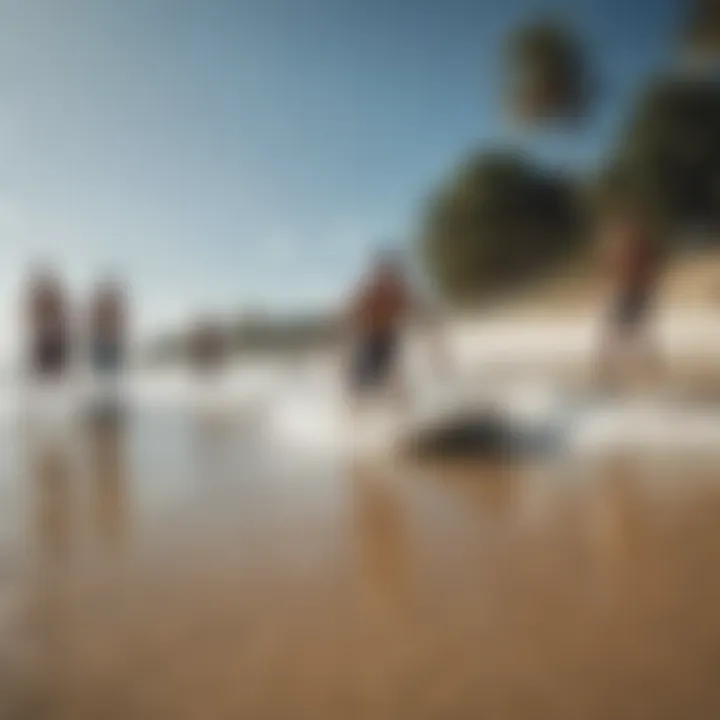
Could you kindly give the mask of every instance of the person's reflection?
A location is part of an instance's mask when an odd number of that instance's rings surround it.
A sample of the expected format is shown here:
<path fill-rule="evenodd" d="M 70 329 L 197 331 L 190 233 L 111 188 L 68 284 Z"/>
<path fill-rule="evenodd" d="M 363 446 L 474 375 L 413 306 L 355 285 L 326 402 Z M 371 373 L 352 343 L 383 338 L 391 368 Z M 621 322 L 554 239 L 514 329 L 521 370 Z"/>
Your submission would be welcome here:
<path fill-rule="evenodd" d="M 193 438 L 195 472 L 198 489 L 202 492 L 221 487 L 224 480 L 228 453 L 228 445 L 232 443 L 232 439 L 228 437 L 227 428 L 221 424 L 219 415 L 214 415 L 207 413 L 198 413 L 195 419 Z"/>
<path fill-rule="evenodd" d="M 96 535 L 104 550 L 115 552 L 123 545 L 127 532 L 127 497 L 125 457 L 125 428 L 121 417 L 92 422 L 89 428 L 92 503 Z"/>
<path fill-rule="evenodd" d="M 36 681 L 31 702 L 38 716 L 68 717 L 66 697 L 70 662 L 68 601 L 69 595 L 72 525 L 72 474 L 65 448 L 50 444 L 35 451 L 31 456 L 35 506 L 35 523 L 37 558 L 37 579 L 34 598 L 32 631 L 37 652 Z"/>
<path fill-rule="evenodd" d="M 66 568 L 70 563 L 71 541 L 71 474 L 67 456 L 62 449 L 50 443 L 47 447 L 39 448 L 34 459 L 35 500 L 37 541 L 40 563 L 42 568 L 59 569 Z"/>
<path fill-rule="evenodd" d="M 634 534 L 637 529 L 634 524 L 633 505 L 636 478 L 632 465 L 617 457 L 612 462 L 605 464 L 598 479 L 589 490 L 588 505 L 589 512 L 588 527 L 594 552 L 600 585 L 600 596 L 621 594 L 626 591 L 638 569 L 634 561 Z"/>
<path fill-rule="evenodd" d="M 360 574 L 363 588 L 371 602 L 379 602 L 388 609 L 407 608 L 409 588 L 408 545 L 406 519 L 403 510 L 403 500 L 399 489 L 392 484 L 392 479 L 375 470 L 364 468 L 357 462 L 352 469 L 353 526 L 359 552 Z"/>

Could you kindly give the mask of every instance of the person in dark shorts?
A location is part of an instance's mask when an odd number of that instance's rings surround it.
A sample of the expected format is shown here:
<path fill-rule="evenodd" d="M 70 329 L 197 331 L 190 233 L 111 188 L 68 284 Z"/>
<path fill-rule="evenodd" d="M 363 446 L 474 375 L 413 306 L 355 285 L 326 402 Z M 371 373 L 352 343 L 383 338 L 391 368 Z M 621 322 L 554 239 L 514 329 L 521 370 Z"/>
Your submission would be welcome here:
<path fill-rule="evenodd" d="M 351 391 L 355 394 L 384 389 L 398 380 L 397 368 L 403 322 L 407 317 L 410 307 L 410 296 L 405 279 L 399 265 L 391 255 L 382 255 L 362 283 L 351 304 L 349 315 L 349 322 L 354 341 L 349 370 Z"/>
<path fill-rule="evenodd" d="M 64 375 L 69 363 L 70 343 L 69 315 L 64 290 L 60 281 L 50 270 L 36 271 L 30 281 L 29 295 L 27 306 L 27 319 L 29 331 L 29 371 L 31 376 L 37 379 L 58 378 Z"/>
<path fill-rule="evenodd" d="M 121 371 L 125 358 L 126 326 L 126 317 L 124 293 L 120 284 L 114 280 L 107 280 L 96 289 L 91 306 L 90 324 L 91 342 L 91 361 L 95 372 L 101 375 L 116 375 Z"/>
<path fill-rule="evenodd" d="M 616 213 L 608 218 L 602 234 L 604 257 L 604 265 L 608 271 L 611 287 L 611 298 L 599 360 L 599 375 L 601 383 L 605 384 L 615 380 L 620 351 L 630 351 L 643 362 L 645 370 L 649 364 L 655 369 L 660 365 L 660 358 L 649 328 L 653 313 L 655 297 L 662 270 L 660 242 L 648 222 L 636 213 L 626 211 Z"/>
<path fill-rule="evenodd" d="M 389 332 L 379 332 L 375 334 L 371 334 L 358 342 L 351 381 L 355 389 L 359 391 L 379 386 L 385 382 L 392 371 L 396 358 L 398 341 L 395 333 Z"/>

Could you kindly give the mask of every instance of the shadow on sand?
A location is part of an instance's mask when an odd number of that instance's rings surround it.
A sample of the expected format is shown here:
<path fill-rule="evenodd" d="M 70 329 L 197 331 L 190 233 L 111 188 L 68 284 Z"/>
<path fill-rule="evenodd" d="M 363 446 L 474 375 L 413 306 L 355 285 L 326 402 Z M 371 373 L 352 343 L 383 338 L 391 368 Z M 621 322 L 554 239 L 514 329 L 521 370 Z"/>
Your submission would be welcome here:
<path fill-rule="evenodd" d="M 563 434 L 560 427 L 555 424 L 548 424 L 540 427 L 527 425 L 514 421 L 499 410 L 488 410 L 467 412 L 439 420 L 414 432 L 400 443 L 399 451 L 403 456 L 420 460 L 453 460 L 480 459 L 497 460 L 547 456 L 557 453 L 562 447 Z"/>

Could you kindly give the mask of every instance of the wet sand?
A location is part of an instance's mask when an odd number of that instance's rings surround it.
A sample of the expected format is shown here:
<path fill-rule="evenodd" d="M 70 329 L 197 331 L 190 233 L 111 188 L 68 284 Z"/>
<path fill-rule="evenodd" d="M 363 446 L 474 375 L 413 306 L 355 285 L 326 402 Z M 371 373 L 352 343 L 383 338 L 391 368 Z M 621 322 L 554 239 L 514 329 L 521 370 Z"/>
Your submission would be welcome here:
<path fill-rule="evenodd" d="M 720 715 L 717 669 L 720 655 L 720 581 L 714 570 L 720 547 L 720 489 L 717 466 L 686 458 L 606 457 L 588 465 L 555 458 L 518 465 L 370 463 L 305 462 L 268 444 L 251 422 L 213 423 L 189 411 L 132 412 L 123 426 L 81 429 L 75 439 L 40 448 L 8 425 L 1 436 L 8 450 L 0 459 L 5 523 L 0 551 L 0 718 L 139 720 L 234 718 L 549 718 L 707 718 Z"/>

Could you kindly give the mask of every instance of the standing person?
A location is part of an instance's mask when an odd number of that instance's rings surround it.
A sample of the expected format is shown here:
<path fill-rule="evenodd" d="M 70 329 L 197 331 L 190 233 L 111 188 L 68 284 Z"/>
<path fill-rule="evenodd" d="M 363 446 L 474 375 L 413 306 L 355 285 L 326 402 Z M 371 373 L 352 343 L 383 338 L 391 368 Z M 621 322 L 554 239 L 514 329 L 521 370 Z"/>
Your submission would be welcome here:
<path fill-rule="evenodd" d="M 68 368 L 70 357 L 70 338 L 69 315 L 64 289 L 60 280 L 52 271 L 44 269 L 35 272 L 31 278 L 26 310 L 26 317 L 29 334 L 29 348 L 28 369 L 31 377 L 37 380 L 56 379 L 62 378 Z"/>
<path fill-rule="evenodd" d="M 610 305 L 599 356 L 599 380 L 604 385 L 616 383 L 618 370 L 627 369 L 625 363 L 619 363 L 621 353 L 629 353 L 634 365 L 639 362 L 639 369 L 660 372 L 662 359 L 650 326 L 655 298 L 662 272 L 662 259 L 661 242 L 648 221 L 633 210 L 621 210 L 613 213 L 607 218 L 601 233 L 603 264 L 609 278 L 611 294 Z"/>
<path fill-rule="evenodd" d="M 100 419 L 115 420 L 120 409 L 121 398 L 117 396 L 119 391 L 117 383 L 125 361 L 126 347 L 127 321 L 124 292 L 120 283 L 114 279 L 108 279 L 98 285 L 91 299 L 89 321 L 91 364 L 97 378 L 102 381 L 100 391 L 99 406 L 95 407 Z"/>
<path fill-rule="evenodd" d="M 115 376 L 120 372 L 125 360 L 127 323 L 125 299 L 121 285 L 115 280 L 108 280 L 97 287 L 92 300 L 90 312 L 90 324 L 92 363 L 93 367 L 98 374 Z"/>
<path fill-rule="evenodd" d="M 392 255 L 383 254 L 375 262 L 362 282 L 351 302 L 347 319 L 352 337 L 352 347 L 349 372 L 351 388 L 354 395 L 363 395 L 368 392 L 391 389 L 402 394 L 399 359 L 404 321 L 408 318 L 412 303 L 409 288 L 399 263 Z"/>

